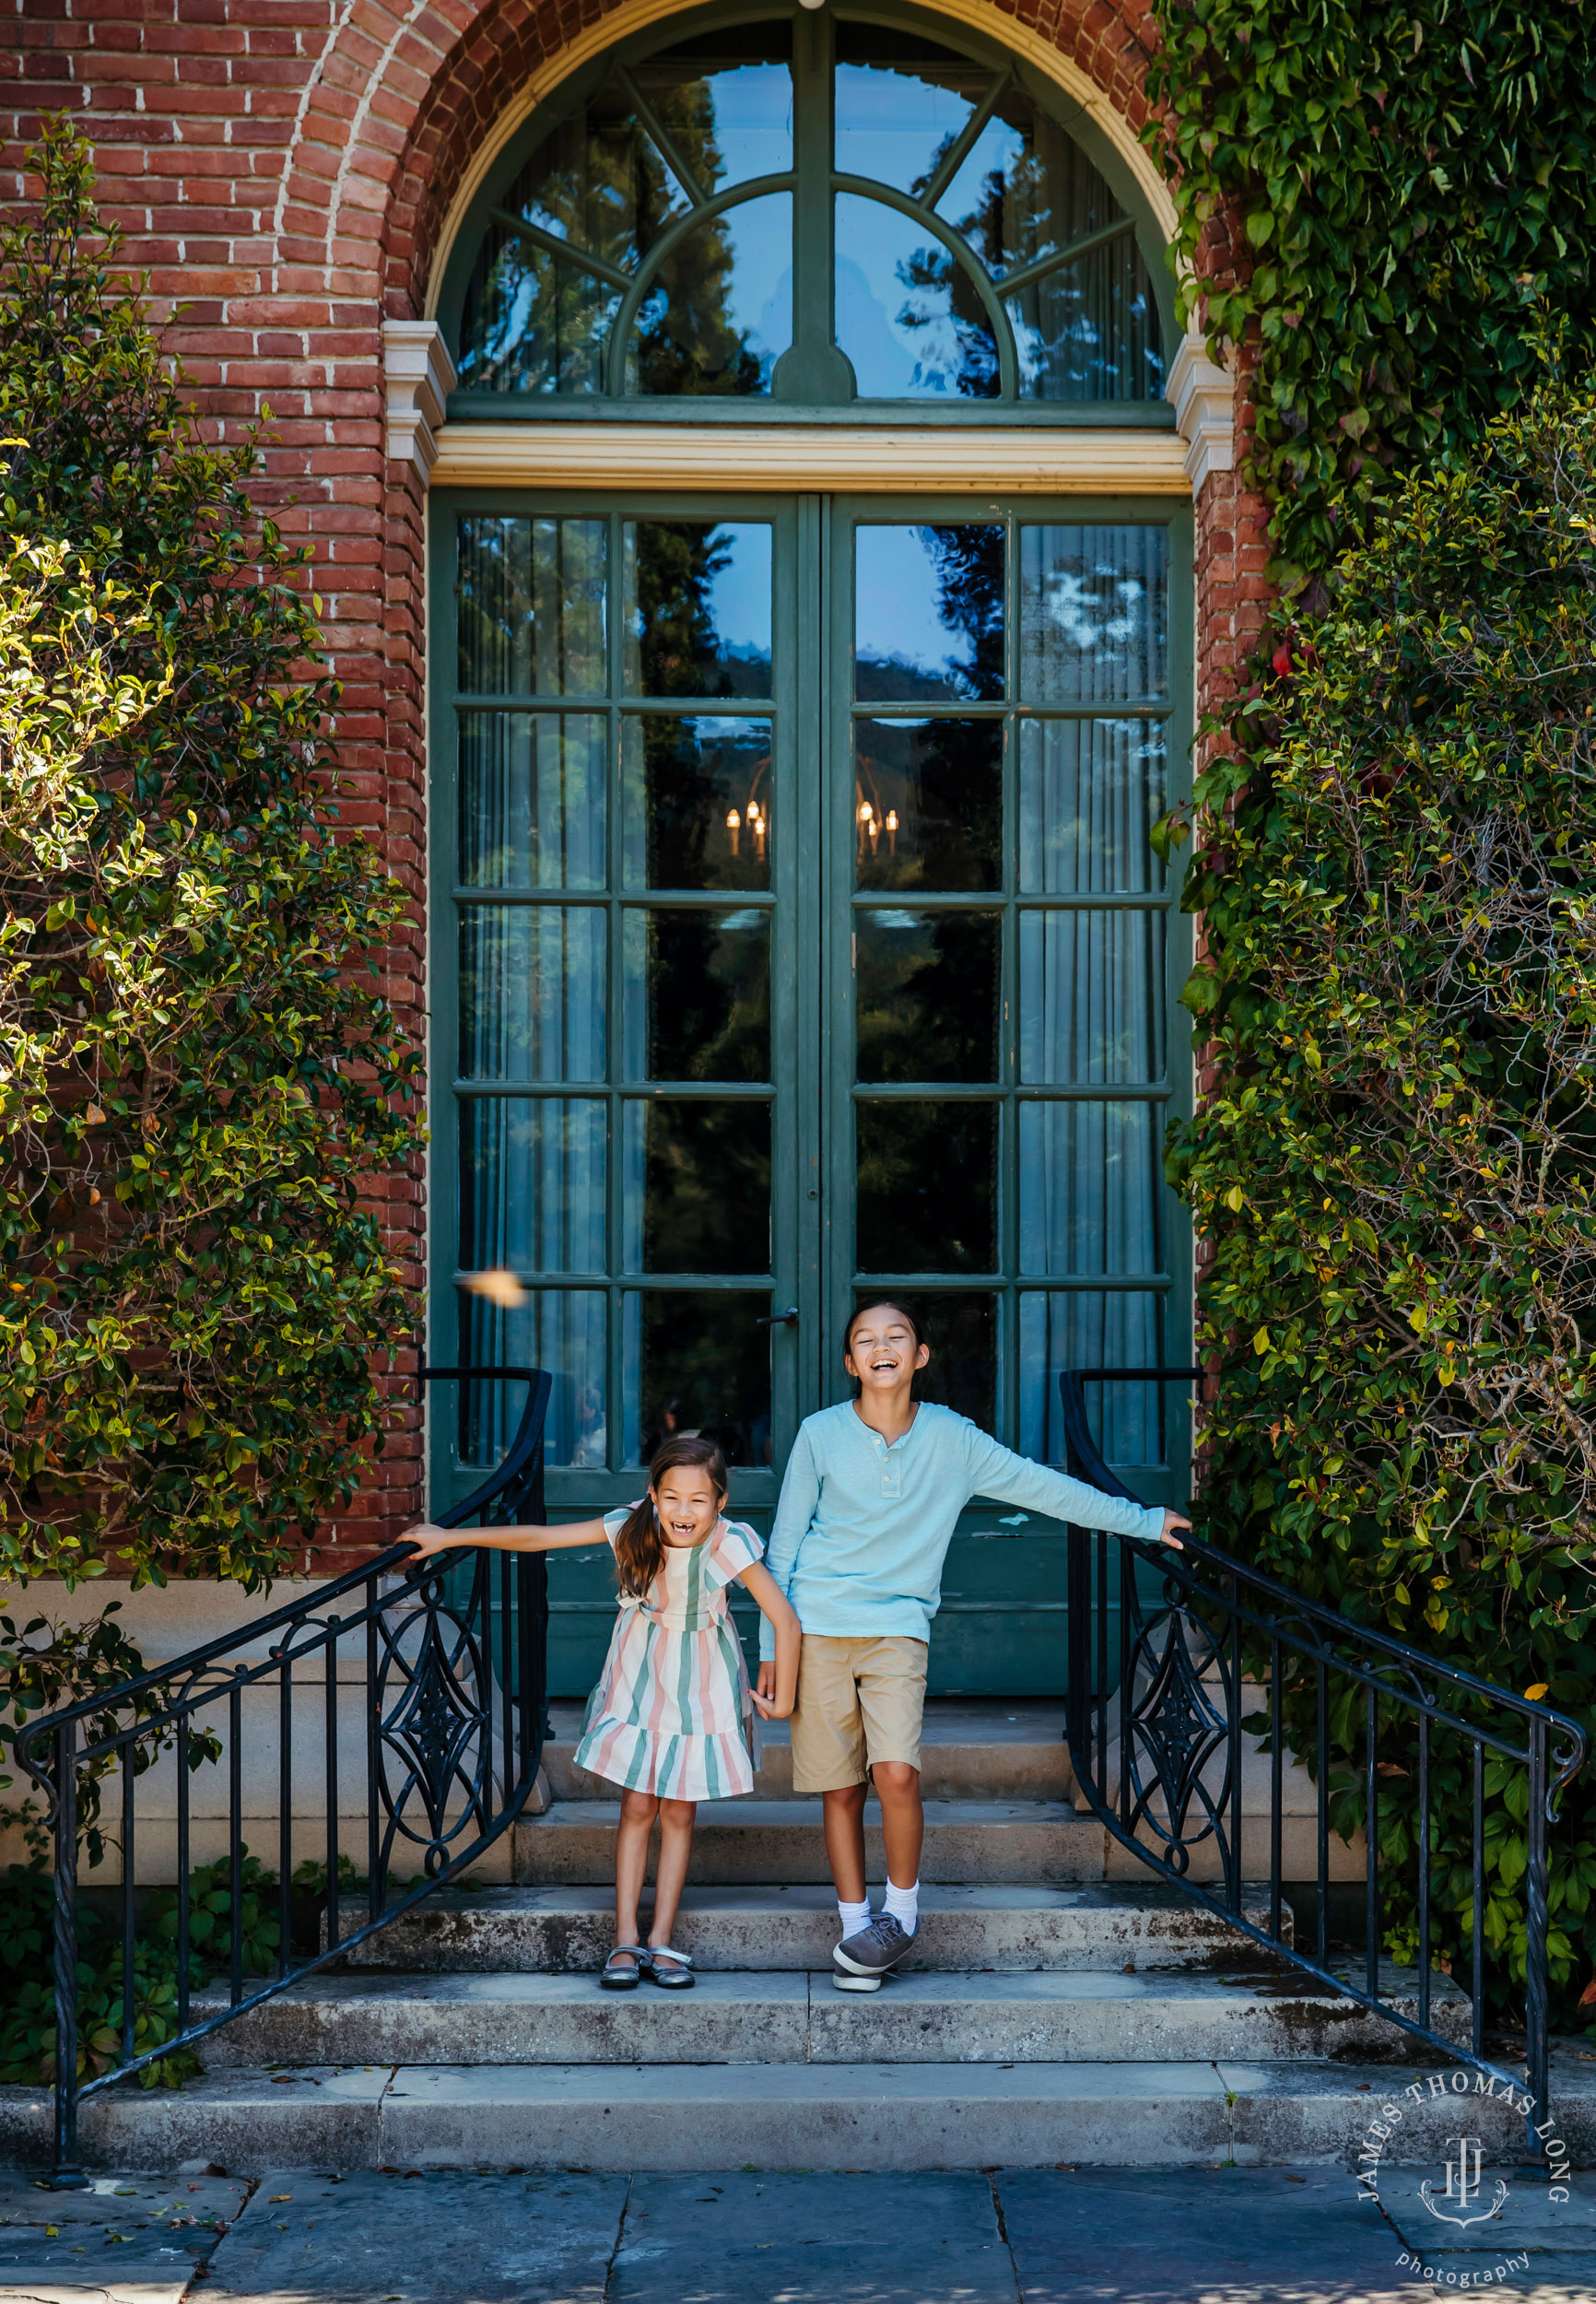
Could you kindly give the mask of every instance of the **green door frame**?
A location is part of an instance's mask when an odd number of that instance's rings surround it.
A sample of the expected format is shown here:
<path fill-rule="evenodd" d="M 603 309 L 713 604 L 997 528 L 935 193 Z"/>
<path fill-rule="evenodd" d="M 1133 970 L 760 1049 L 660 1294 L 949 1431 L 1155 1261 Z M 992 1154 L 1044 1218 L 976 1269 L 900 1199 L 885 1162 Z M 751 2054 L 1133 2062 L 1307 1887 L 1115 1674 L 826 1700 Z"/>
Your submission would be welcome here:
<path fill-rule="evenodd" d="M 543 899 L 600 906 L 609 918 L 609 1009 L 619 1017 L 620 917 L 643 900 L 621 887 L 619 523 L 636 515 L 762 520 L 774 524 L 775 628 L 772 941 L 772 1313 L 797 1306 L 798 1325 L 772 1329 L 772 1467 L 735 1473 L 733 1503 L 762 1521 L 772 1506 L 797 1421 L 847 1391 L 834 1341 L 854 1296 L 851 967 L 852 886 L 852 528 L 863 521 L 931 522 L 1002 518 L 1009 524 L 1006 704 L 958 707 L 960 713 L 1013 711 L 1016 693 L 1018 523 L 1160 525 L 1169 532 L 1168 718 L 1176 737 L 1191 724 L 1192 615 L 1191 511 L 1161 499 L 775 498 L 675 494 L 617 497 L 500 490 L 438 491 L 431 501 L 430 713 L 432 772 L 431 1079 L 457 1083 L 459 914 L 485 893 L 455 886 L 450 859 L 458 818 L 457 533 L 462 515 L 535 512 L 606 518 L 610 534 L 607 699 L 586 704 L 607 714 L 609 893 L 551 891 Z M 1016 1439 L 1018 1260 L 1013 1189 L 1017 1012 L 1013 840 L 1009 840 L 999 902 L 1006 914 L 1004 998 L 1015 1022 L 1001 1093 L 1005 1128 L 1000 1271 L 980 1280 L 899 1274 L 901 1285 L 980 1287 L 1000 1297 L 996 1432 L 1011 1446 Z M 435 1096 L 429 1357 L 452 1364 L 459 1354 L 457 1095 Z M 1164 1207 L 1169 1269 L 1156 1285 L 1167 1298 L 1166 1338 L 1174 1359 L 1184 1359 L 1191 1294 L 1187 1226 L 1170 1194 Z M 630 1501 L 637 1471 L 551 1468 L 549 1503 L 564 1515 Z M 1169 1401 L 1166 1463 L 1126 1468 L 1148 1496 L 1172 1501 L 1186 1492 L 1190 1434 L 1179 1400 Z M 434 1403 L 430 1451 L 434 1494 L 456 1498 L 477 1474 L 457 1464 L 444 1404 Z M 638 1281 L 613 1267 L 599 1280 L 608 1296 L 608 1430 L 617 1431 L 621 1384 L 618 1307 L 623 1289 Z M 1189 967 L 1189 929 L 1168 888 L 1168 1014 Z M 626 1081 L 619 1031 L 611 1031 L 603 1087 L 612 1116 L 639 1089 Z M 1176 1063 L 1153 1094 L 1174 1115 L 1190 1111 L 1191 1066 Z M 610 1160 L 610 1241 L 618 1241 L 619 1162 Z M 740 709 L 721 699 L 679 699 L 674 709 L 723 713 Z M 746 1287 L 746 1281 L 672 1275 L 669 1286 Z M 1013 757 L 1005 762 L 1004 817 L 1014 824 Z M 522 709 L 569 708 L 575 699 L 527 699 Z M 553 1084 L 511 1084 L 508 1092 L 551 1093 Z M 1178 740 L 1169 746 L 1173 777 L 1184 756 Z M 671 901 L 724 904 L 721 894 Z"/>

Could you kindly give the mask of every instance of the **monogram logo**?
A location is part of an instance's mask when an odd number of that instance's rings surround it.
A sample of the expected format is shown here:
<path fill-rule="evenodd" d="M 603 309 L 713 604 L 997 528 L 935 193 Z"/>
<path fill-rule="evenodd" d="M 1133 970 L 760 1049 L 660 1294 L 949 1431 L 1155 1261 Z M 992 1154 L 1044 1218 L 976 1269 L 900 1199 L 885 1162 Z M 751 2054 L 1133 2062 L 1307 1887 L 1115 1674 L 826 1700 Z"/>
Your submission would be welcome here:
<path fill-rule="evenodd" d="M 1426 2179 L 1419 2187 L 1420 2196 L 1433 2216 L 1464 2229 L 1497 2215 L 1508 2198 L 1508 2187 L 1505 2180 L 1497 2179 L 1491 2204 L 1469 2215 L 1481 2196 L 1483 2144 L 1479 2137 L 1460 2137 L 1448 2140 L 1449 2151 L 1455 2150 L 1457 2157 L 1445 2160 L 1446 2187 L 1438 2198 L 1449 2205 L 1439 2205 L 1432 2180 Z"/>

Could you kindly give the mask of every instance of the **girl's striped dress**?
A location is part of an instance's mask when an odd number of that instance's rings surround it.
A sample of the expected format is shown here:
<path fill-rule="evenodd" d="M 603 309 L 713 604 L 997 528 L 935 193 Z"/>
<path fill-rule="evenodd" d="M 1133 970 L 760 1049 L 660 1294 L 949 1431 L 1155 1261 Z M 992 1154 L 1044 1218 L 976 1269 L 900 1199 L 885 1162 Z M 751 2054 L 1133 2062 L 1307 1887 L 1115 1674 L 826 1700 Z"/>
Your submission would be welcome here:
<path fill-rule="evenodd" d="M 589 1702 L 582 1736 L 574 1757 L 577 1766 L 629 1788 L 677 1800 L 716 1799 L 751 1792 L 757 1752 L 756 1714 L 739 1639 L 729 1616 L 728 1587 L 748 1566 L 762 1559 L 762 1545 L 747 1525 L 721 1520 L 701 1545 L 666 1548 L 663 1566 L 645 1601 L 623 1594 L 604 1671 Z M 618 1510 L 605 1515 L 604 1526 L 612 1546 L 628 1514 Z"/>

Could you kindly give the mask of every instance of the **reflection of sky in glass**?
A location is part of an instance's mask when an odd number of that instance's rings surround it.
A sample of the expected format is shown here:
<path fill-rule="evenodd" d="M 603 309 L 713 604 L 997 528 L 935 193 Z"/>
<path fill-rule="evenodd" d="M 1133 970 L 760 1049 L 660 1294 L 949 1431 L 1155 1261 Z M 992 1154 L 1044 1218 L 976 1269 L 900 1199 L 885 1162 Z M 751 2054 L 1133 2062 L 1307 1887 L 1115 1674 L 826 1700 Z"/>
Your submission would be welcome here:
<path fill-rule="evenodd" d="M 713 110 L 713 138 L 722 164 L 711 191 L 760 175 L 783 172 L 792 166 L 792 92 L 791 73 L 785 64 L 750 65 L 708 76 L 707 83 Z"/>
<path fill-rule="evenodd" d="M 792 206 L 790 194 L 768 194 L 737 206 L 720 219 L 734 259 L 726 296 L 727 319 L 734 331 L 746 332 L 751 348 L 773 361 L 792 342 Z"/>
<path fill-rule="evenodd" d="M 939 569 L 923 531 L 909 526 L 862 525 L 856 530 L 856 654 L 859 661 L 898 662 L 924 678 L 948 683 L 954 694 L 967 693 L 968 680 L 962 671 L 970 645 L 963 632 L 951 632 L 941 620 Z"/>
<path fill-rule="evenodd" d="M 974 107 L 963 95 L 900 72 L 840 63 L 835 72 L 835 165 L 838 171 L 875 179 L 907 193 L 931 175 L 942 149 L 960 134 Z"/>
<path fill-rule="evenodd" d="M 769 662 L 771 648 L 772 585 L 772 528 L 761 523 L 720 523 L 715 537 L 731 547 L 726 565 L 712 576 L 707 589 L 709 617 L 722 653 Z"/>
<path fill-rule="evenodd" d="M 874 202 L 844 194 L 836 200 L 835 339 L 852 363 L 861 398 L 890 398 L 957 395 L 968 353 L 952 322 L 946 288 L 934 284 L 907 287 L 904 276 L 917 258 L 927 257 L 941 266 L 952 264 L 945 249 L 911 218 Z M 906 317 L 920 318 L 921 325 L 906 325 Z M 983 333 L 977 345 L 991 344 Z M 987 361 L 977 359 L 984 374 Z"/>

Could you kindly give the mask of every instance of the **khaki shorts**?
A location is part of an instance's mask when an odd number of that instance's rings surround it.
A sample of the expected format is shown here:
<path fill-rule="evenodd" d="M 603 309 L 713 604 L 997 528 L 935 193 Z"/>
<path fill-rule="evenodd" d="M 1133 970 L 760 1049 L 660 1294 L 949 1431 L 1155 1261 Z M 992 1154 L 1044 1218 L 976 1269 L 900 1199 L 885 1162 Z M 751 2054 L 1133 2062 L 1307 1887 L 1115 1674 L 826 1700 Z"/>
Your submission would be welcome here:
<path fill-rule="evenodd" d="M 804 1634 L 802 1646 L 796 1705 L 791 1722 L 793 1792 L 813 1794 L 863 1783 L 876 1763 L 900 1762 L 918 1769 L 926 1681 L 928 1643 L 910 1637 L 827 1637 Z"/>

